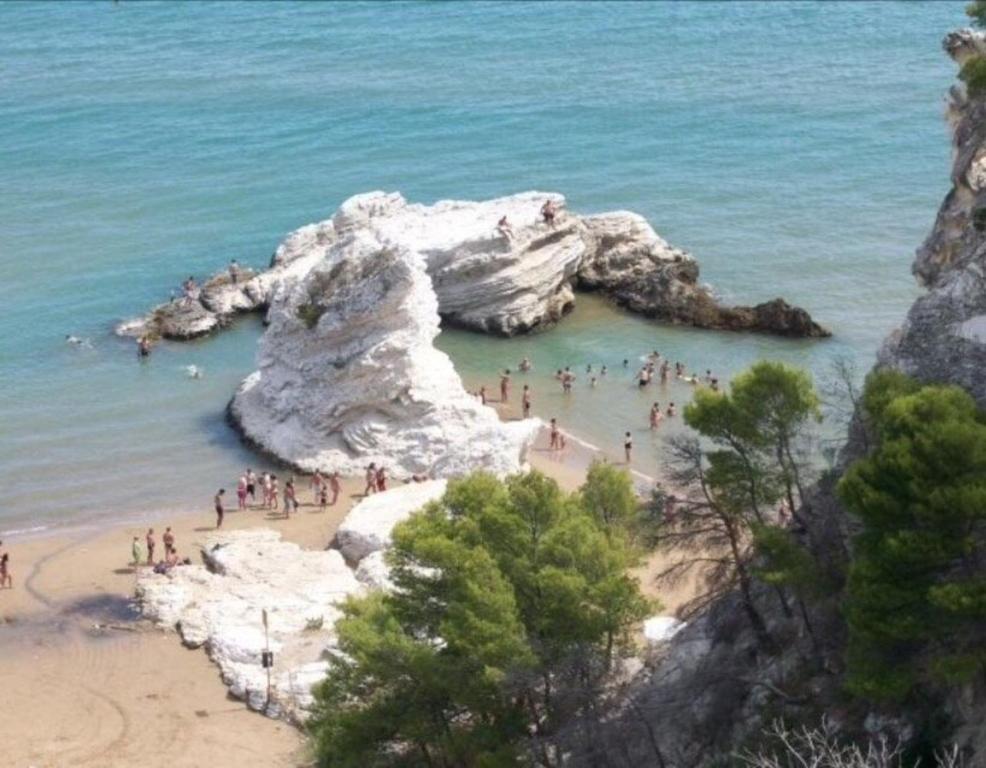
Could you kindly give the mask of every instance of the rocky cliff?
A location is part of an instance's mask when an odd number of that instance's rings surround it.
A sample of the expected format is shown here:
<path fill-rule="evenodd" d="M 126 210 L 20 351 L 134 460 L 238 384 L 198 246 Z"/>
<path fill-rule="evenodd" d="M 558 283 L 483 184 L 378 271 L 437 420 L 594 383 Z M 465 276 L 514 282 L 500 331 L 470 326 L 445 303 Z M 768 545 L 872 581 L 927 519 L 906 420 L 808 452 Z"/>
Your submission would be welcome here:
<path fill-rule="evenodd" d="M 440 315 L 445 322 L 483 332 L 509 336 L 550 327 L 575 305 L 575 289 L 598 291 L 629 310 L 666 322 L 726 330 L 749 330 L 791 336 L 823 337 L 829 334 L 804 311 L 777 299 L 752 307 L 723 307 L 709 288 L 699 282 L 699 266 L 691 255 L 664 242 L 641 216 L 624 211 L 583 217 L 568 212 L 563 196 L 553 193 L 528 192 L 481 202 L 446 200 L 430 206 L 409 203 L 398 193 L 370 192 L 347 199 L 331 219 L 293 231 L 279 247 L 268 270 L 255 274 L 246 271 L 237 282 L 225 271 L 207 281 L 199 294 L 158 306 L 145 317 L 119 324 L 117 332 L 126 335 L 154 334 L 177 341 L 204 335 L 224 326 L 236 313 L 267 309 L 283 285 L 304 277 L 342 233 L 366 232 L 387 245 L 415 251 L 422 256 L 438 298 Z M 550 200 L 558 211 L 550 225 L 540 215 L 541 205 Z"/>

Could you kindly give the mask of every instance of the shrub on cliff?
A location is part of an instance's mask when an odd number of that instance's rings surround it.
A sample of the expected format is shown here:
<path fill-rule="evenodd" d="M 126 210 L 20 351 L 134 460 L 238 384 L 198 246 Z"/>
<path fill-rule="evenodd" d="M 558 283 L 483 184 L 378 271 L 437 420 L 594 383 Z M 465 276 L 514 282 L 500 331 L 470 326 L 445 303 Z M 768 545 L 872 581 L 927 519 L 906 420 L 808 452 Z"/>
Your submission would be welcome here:
<path fill-rule="evenodd" d="M 962 67 L 959 73 L 959 78 L 965 83 L 968 95 L 973 98 L 977 98 L 986 94 L 986 57 L 982 56 L 974 56 L 967 61 Z"/>
<path fill-rule="evenodd" d="M 861 523 L 848 578 L 846 613 L 850 632 L 847 656 L 849 689 L 866 698 L 900 700 L 929 684 L 968 680 L 986 669 L 986 647 L 982 645 L 986 623 L 986 421 L 967 392 L 955 386 L 920 386 L 897 373 L 880 373 L 869 377 L 864 402 L 878 442 L 875 452 L 851 466 L 838 486 L 839 496 Z"/>
<path fill-rule="evenodd" d="M 594 722 L 616 658 L 630 647 L 630 631 L 650 609 L 627 570 L 636 561 L 624 526 L 633 516 L 630 480 L 625 472 L 596 471 L 578 494 L 567 495 L 551 480 L 536 472 L 511 478 L 505 483 L 481 472 L 451 483 L 442 501 L 429 505 L 395 530 L 389 555 L 395 591 L 348 602 L 337 625 L 340 652 L 326 680 L 315 689 L 317 707 L 310 723 L 320 766 L 403 766 L 407 765 L 508 766 L 520 762 L 553 766 L 563 748 L 554 739 L 562 726 Z M 593 749 L 590 726 L 571 729 L 586 740 L 578 749 Z"/>

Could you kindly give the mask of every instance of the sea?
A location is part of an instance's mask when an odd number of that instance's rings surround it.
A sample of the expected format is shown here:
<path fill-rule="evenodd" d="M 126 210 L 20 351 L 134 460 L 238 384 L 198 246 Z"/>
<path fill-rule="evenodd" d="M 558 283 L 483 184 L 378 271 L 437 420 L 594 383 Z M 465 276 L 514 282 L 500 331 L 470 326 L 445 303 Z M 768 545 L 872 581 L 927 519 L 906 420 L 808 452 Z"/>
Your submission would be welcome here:
<path fill-rule="evenodd" d="M 851 359 L 862 372 L 918 293 L 909 266 L 949 185 L 950 145 L 942 104 L 956 71 L 939 46 L 944 33 L 964 23 L 963 2 L 371 3 L 168 3 L 164 2 L 0 3 L 0 536 L 210 507 L 216 487 L 233 485 L 243 468 L 264 466 L 224 422 L 224 408 L 240 380 L 253 369 L 261 319 L 248 316 L 220 335 L 186 344 L 163 343 L 144 364 L 112 327 L 163 300 L 189 273 L 203 277 L 234 259 L 261 268 L 287 231 L 329 216 L 350 194 L 395 189 L 414 201 L 486 198 L 532 189 L 562 192 L 575 212 L 628 209 L 645 215 L 664 239 L 695 254 L 705 279 L 729 302 L 751 303 L 779 296 L 806 308 L 835 334 L 827 341 L 800 341 L 663 326 L 616 310 L 594 296 L 580 296 L 575 312 L 549 332 L 507 341 L 449 329 L 438 340 L 469 385 L 496 388 L 496 371 L 531 357 L 535 414 L 556 418 L 574 435 L 616 457 L 625 430 L 633 431 L 638 469 L 658 469 L 666 453 L 665 433 L 650 435 L 646 415 L 652 400 L 688 402 L 687 386 L 639 392 L 632 379 L 641 357 L 652 350 L 723 379 L 764 357 L 809 368 L 821 385 L 838 359 Z M 580 376 L 567 399 L 550 374 L 568 365 Z M 609 371 L 591 386 L 587 365 Z M 64 342 L 69 334 L 88 341 L 81 347 Z M 186 375 L 189 364 L 204 371 L 198 380 Z"/>

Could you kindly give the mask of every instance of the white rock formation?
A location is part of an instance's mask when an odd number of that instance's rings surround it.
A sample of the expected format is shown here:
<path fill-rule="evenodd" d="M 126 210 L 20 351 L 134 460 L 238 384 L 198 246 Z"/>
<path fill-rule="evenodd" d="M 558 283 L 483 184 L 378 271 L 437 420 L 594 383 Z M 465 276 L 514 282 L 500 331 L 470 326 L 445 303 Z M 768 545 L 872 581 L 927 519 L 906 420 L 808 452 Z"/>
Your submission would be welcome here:
<path fill-rule="evenodd" d="M 265 528 L 216 534 L 207 539 L 203 552 L 206 565 L 179 566 L 164 574 L 142 571 L 136 592 L 144 616 L 167 628 L 177 628 L 187 646 L 205 646 L 233 695 L 246 701 L 251 708 L 265 711 L 272 716 L 301 720 L 312 703 L 311 686 L 324 677 L 327 669 L 327 652 L 335 646 L 334 623 L 340 614 L 335 605 L 362 588 L 338 551 L 307 551 L 281 540 L 279 533 Z M 260 663 L 265 644 L 262 612 L 268 611 L 270 646 L 275 658 L 270 705 L 266 699 L 266 673 Z"/>
<path fill-rule="evenodd" d="M 394 477 L 418 474 L 447 478 L 481 467 L 500 475 L 519 471 L 526 461 L 526 449 L 539 427 L 537 420 L 501 423 L 495 411 L 466 392 L 449 358 L 432 345 L 440 330 L 437 300 L 420 253 L 383 242 L 373 233 L 357 227 L 347 232 L 328 250 L 324 258 L 301 281 L 285 286 L 270 310 L 270 327 L 260 342 L 259 370 L 244 380 L 231 405 L 230 415 L 249 440 L 301 470 L 337 470 L 344 474 L 359 474 L 369 462 L 385 465 Z"/>
<path fill-rule="evenodd" d="M 481 202 L 446 200 L 430 206 L 408 203 L 397 193 L 374 192 L 353 197 L 344 203 L 332 221 L 339 232 L 356 229 L 372 232 L 386 245 L 411 249 L 423 255 L 438 298 L 441 315 L 448 321 L 476 329 L 510 335 L 555 322 L 575 303 L 570 283 L 587 250 L 579 217 L 567 215 L 561 194 L 529 192 Z M 541 222 L 540 207 L 550 198 L 558 209 L 554 227 Z M 505 215 L 510 229 L 502 231 L 496 225 Z"/>
<path fill-rule="evenodd" d="M 440 498 L 444 495 L 447 483 L 444 479 L 419 483 L 410 483 L 367 497 L 354 506 L 340 525 L 335 534 L 335 544 L 349 563 L 360 563 L 368 556 L 389 547 L 393 528 L 429 502 Z M 370 574 L 375 573 L 377 566 L 371 566 Z"/>
<path fill-rule="evenodd" d="M 686 623 L 679 620 L 674 617 L 658 615 L 644 620 L 643 633 L 647 641 L 653 644 L 664 642 L 669 640 L 676 634 L 686 626 Z"/>

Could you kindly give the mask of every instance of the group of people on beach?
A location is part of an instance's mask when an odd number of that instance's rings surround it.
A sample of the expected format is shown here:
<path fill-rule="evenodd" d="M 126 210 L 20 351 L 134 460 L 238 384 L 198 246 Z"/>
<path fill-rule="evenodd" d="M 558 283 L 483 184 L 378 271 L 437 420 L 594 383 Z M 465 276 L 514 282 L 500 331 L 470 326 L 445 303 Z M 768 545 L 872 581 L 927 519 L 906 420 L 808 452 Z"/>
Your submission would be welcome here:
<path fill-rule="evenodd" d="M 157 548 L 157 541 L 154 527 L 148 528 L 143 544 L 139 536 L 133 536 L 131 553 L 133 567 L 145 566 L 153 568 L 155 573 L 165 573 L 176 566 L 192 564 L 190 558 L 180 558 L 176 546 L 176 538 L 170 526 L 165 529 L 162 538 L 165 556 L 155 561 L 155 552 Z"/>
<path fill-rule="evenodd" d="M 260 508 L 274 511 L 283 510 L 285 517 L 290 517 L 291 512 L 297 512 L 301 505 L 296 481 L 294 475 L 287 478 L 282 491 L 277 474 L 264 471 L 258 476 L 251 468 L 247 468 L 238 479 L 236 490 L 238 510 L 243 511 L 258 506 L 258 495 Z M 316 470 L 311 477 L 309 485 L 312 495 L 312 505 L 318 507 L 323 512 L 327 506 L 336 504 L 341 488 L 339 472 L 326 473 Z M 225 510 L 223 504 L 225 489 L 220 488 L 214 499 L 215 509 L 217 516 L 217 528 L 221 526 Z"/>

